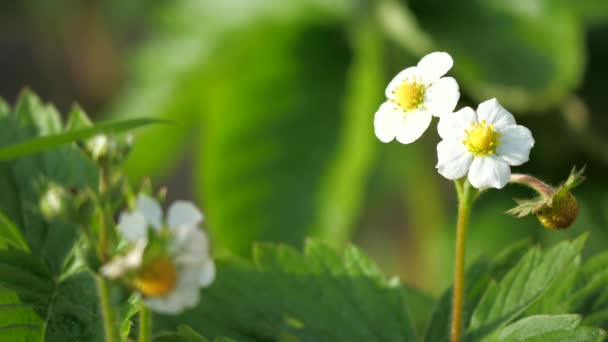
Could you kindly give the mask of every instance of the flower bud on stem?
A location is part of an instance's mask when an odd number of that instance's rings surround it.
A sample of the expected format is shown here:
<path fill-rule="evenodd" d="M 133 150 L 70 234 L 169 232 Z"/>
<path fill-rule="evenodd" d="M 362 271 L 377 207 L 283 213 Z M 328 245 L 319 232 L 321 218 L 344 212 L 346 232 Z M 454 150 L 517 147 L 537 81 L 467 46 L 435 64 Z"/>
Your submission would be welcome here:
<path fill-rule="evenodd" d="M 570 191 L 584 181 L 584 167 L 579 171 L 573 168 L 570 175 L 566 181 L 559 186 L 555 188 L 530 175 L 520 174 L 512 174 L 510 182 L 527 186 L 536 191 L 540 195 L 534 198 L 523 200 L 516 200 L 518 206 L 506 212 L 520 218 L 531 214 L 535 215 L 541 224 L 545 227 L 551 229 L 565 229 L 571 226 L 574 222 L 578 214 L 579 208 L 576 197 Z"/>

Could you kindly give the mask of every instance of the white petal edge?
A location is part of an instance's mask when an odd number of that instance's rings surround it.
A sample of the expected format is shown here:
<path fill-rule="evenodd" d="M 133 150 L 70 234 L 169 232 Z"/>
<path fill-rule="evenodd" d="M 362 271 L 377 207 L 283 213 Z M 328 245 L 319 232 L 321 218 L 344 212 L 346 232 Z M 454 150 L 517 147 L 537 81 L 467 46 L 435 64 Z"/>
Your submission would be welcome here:
<path fill-rule="evenodd" d="M 176 263 L 185 264 L 197 263 L 207 258 L 209 254 L 209 243 L 206 234 L 195 226 L 180 226 L 174 230 L 174 238 L 171 244 L 171 252 L 174 256 Z"/>
<path fill-rule="evenodd" d="M 432 119 L 432 115 L 425 111 L 413 111 L 405 114 L 404 118 L 398 127 L 396 138 L 400 143 L 404 144 L 408 144 L 413 142 L 419 139 L 429 126 Z"/>
<path fill-rule="evenodd" d="M 404 80 L 412 81 L 416 81 L 421 84 L 422 78 L 420 69 L 417 67 L 410 67 L 404 70 L 403 70 L 394 77 L 389 84 L 385 90 L 385 94 L 388 99 L 396 99 L 396 94 L 393 93 L 397 87 L 403 84 Z"/>
<path fill-rule="evenodd" d="M 509 112 L 494 98 L 483 102 L 479 105 L 477 109 L 478 119 L 480 122 L 484 120 L 489 124 L 493 124 L 495 128 L 499 130 L 508 126 L 516 124 L 514 116 Z"/>
<path fill-rule="evenodd" d="M 453 59 L 448 53 L 444 52 L 433 52 L 423 57 L 420 61 L 417 66 L 421 69 L 422 76 L 425 83 L 432 82 L 438 79 L 444 75 L 452 68 L 453 64 Z"/>
<path fill-rule="evenodd" d="M 444 177 L 453 180 L 458 179 L 466 175 L 472 162 L 473 158 L 472 153 L 467 150 L 462 141 L 454 140 L 442 140 L 437 146 L 438 162 L 437 166 L 438 172 Z"/>
<path fill-rule="evenodd" d="M 208 287 L 213 281 L 215 279 L 216 271 L 215 265 L 212 259 L 209 258 L 209 259 L 205 261 L 201 267 L 201 273 L 199 278 L 199 282 L 200 286 L 204 287 Z"/>
<path fill-rule="evenodd" d="M 162 210 L 159 203 L 151 197 L 143 194 L 140 194 L 137 199 L 136 203 L 135 210 L 143 215 L 149 224 L 153 227 L 158 230 L 162 227 Z"/>
<path fill-rule="evenodd" d="M 123 212 L 120 216 L 118 226 L 118 228 L 126 240 L 134 242 L 143 239 L 147 239 L 147 235 L 148 223 L 146 219 L 140 212 L 136 211 L 131 213 L 127 212 Z"/>
<path fill-rule="evenodd" d="M 465 107 L 454 113 L 451 113 L 441 116 L 438 126 L 438 133 L 442 139 L 464 139 L 466 136 L 465 129 L 471 129 L 471 123 L 477 123 L 477 116 L 474 110 L 469 107 Z"/>
<path fill-rule="evenodd" d="M 431 84 L 425 91 L 423 103 L 424 107 L 434 115 L 440 117 L 445 114 L 452 113 L 456 106 L 460 96 L 459 87 L 455 79 L 451 77 L 444 77 Z"/>
<path fill-rule="evenodd" d="M 190 225 L 195 226 L 199 224 L 203 219 L 203 215 L 200 211 L 192 202 L 186 201 L 175 201 L 168 210 L 167 221 L 168 226 L 173 229 L 179 226 L 184 225 Z"/>
<path fill-rule="evenodd" d="M 502 129 L 501 131 L 500 144 L 497 149 L 497 154 L 510 165 L 516 166 L 521 165 L 528 161 L 530 152 L 535 142 L 529 129 L 520 125 L 513 125 Z"/>
<path fill-rule="evenodd" d="M 395 105 L 389 102 L 386 102 L 381 105 L 374 118 L 374 128 L 376 137 L 383 143 L 388 143 L 395 139 L 399 127 L 403 118 L 403 112 L 398 109 L 395 109 Z"/>
<path fill-rule="evenodd" d="M 495 155 L 489 155 L 491 156 L 479 157 L 475 157 L 469 169 L 468 178 L 470 182 L 475 188 L 480 189 L 492 188 L 501 189 L 508 183 L 511 173 L 508 163 Z"/>

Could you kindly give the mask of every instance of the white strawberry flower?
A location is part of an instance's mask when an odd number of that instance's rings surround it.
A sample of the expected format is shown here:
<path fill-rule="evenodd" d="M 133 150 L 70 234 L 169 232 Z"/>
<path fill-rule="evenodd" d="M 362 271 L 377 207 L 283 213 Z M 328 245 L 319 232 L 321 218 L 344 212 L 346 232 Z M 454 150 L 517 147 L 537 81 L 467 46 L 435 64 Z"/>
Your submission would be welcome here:
<path fill-rule="evenodd" d="M 443 140 L 437 145 L 438 161 L 437 168 L 439 173 L 450 180 L 458 179 L 468 174 L 468 181 L 477 189 L 494 188 L 500 189 L 508 183 L 511 175 L 510 166 L 518 166 L 528 161 L 531 148 L 534 146 L 534 140 L 529 129 L 516 123 L 512 114 L 502 107 L 496 99 L 491 99 L 480 104 L 476 113 L 471 107 L 466 107 L 455 113 L 441 117 L 438 127 L 439 134 Z"/>
<path fill-rule="evenodd" d="M 177 201 L 170 206 L 165 223 L 162 218 L 162 209 L 157 201 L 145 195 L 139 195 L 133 212 L 123 212 L 120 218 L 118 228 L 126 240 L 132 244 L 130 251 L 123 256 L 117 257 L 100 269 L 104 276 L 114 279 L 126 276 L 130 285 L 143 295 L 145 304 L 154 311 L 170 314 L 176 314 L 193 307 L 199 302 L 199 294 L 200 288 L 209 286 L 215 278 L 215 265 L 209 253 L 209 244 L 206 234 L 197 227 L 203 219 L 203 215 L 191 202 Z M 148 238 L 150 228 L 163 248 L 152 248 Z"/>
<path fill-rule="evenodd" d="M 380 141 L 387 143 L 396 138 L 400 143 L 409 144 L 420 138 L 429 126 L 433 116 L 441 116 L 447 113 L 451 113 L 455 108 L 460 96 L 458 83 L 451 77 L 442 77 L 453 67 L 453 61 L 450 55 L 444 52 L 434 52 L 423 57 L 417 65 L 403 70 L 391 81 L 386 89 L 385 93 L 388 100 L 381 105 L 374 118 L 375 134 Z"/>

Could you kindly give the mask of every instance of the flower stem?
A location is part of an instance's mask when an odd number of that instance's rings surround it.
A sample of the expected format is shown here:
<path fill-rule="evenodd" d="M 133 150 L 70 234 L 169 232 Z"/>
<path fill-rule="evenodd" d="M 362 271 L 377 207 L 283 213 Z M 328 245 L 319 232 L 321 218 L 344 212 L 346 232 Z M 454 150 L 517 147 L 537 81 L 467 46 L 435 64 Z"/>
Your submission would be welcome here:
<path fill-rule="evenodd" d="M 551 186 L 532 176 L 524 174 L 512 174 L 510 179 L 510 183 L 522 184 L 531 188 L 538 192 L 543 198 L 550 198 L 553 194 L 555 190 Z"/>
<path fill-rule="evenodd" d="M 150 314 L 149 310 L 146 306 L 142 304 L 139 314 L 139 333 L 138 342 L 150 342 Z"/>
<path fill-rule="evenodd" d="M 454 278 L 451 323 L 451 342 L 459 342 L 461 334 L 462 322 L 463 301 L 464 297 L 464 270 L 465 248 L 466 234 L 470 211 L 473 202 L 478 192 L 478 191 L 471 186 L 467 179 L 463 184 L 458 181 L 455 182 L 459 202 L 456 241 Z"/>
<path fill-rule="evenodd" d="M 116 325 L 115 322 L 116 322 L 113 309 L 110 300 L 110 295 L 107 280 L 100 276 L 97 276 L 97 282 L 98 292 L 99 298 L 101 305 L 106 342 L 119 342 L 120 340 L 117 333 L 115 329 Z"/>

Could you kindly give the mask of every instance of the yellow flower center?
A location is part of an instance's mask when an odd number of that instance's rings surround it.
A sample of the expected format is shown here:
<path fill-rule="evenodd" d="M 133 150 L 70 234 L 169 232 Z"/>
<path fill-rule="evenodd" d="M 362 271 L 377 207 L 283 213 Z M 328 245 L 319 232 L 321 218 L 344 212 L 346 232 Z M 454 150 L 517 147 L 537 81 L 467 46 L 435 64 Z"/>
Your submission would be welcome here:
<path fill-rule="evenodd" d="M 137 288 L 144 296 L 156 297 L 165 295 L 175 288 L 177 280 L 177 272 L 173 264 L 168 259 L 159 259 L 147 264 L 137 275 L 133 283 L 135 288 Z"/>
<path fill-rule="evenodd" d="M 396 99 L 392 101 L 401 107 L 404 111 L 409 111 L 414 109 L 418 107 L 423 101 L 425 88 L 423 84 L 418 84 L 415 80 L 411 82 L 405 79 L 404 82 L 391 92 L 396 95 Z"/>
<path fill-rule="evenodd" d="M 472 127 L 469 131 L 465 129 L 466 137 L 463 142 L 467 147 L 469 151 L 474 153 L 476 155 L 485 155 L 494 154 L 500 143 L 499 139 L 502 134 L 496 131 L 493 125 L 488 125 L 484 119 L 479 123 L 470 122 Z"/>

